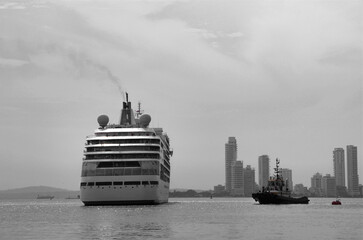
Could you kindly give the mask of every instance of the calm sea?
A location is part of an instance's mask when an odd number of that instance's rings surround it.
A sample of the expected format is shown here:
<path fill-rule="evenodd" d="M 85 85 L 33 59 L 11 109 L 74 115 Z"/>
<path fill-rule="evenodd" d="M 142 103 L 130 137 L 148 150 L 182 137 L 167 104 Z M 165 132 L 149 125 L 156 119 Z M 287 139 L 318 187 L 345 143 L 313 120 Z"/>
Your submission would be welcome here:
<path fill-rule="evenodd" d="M 309 205 L 257 205 L 252 198 L 176 199 L 172 198 L 168 204 L 152 206 L 84 207 L 79 200 L 0 200 L 0 239 L 137 239 L 232 239 L 328 239 L 363 239 L 363 199 L 342 199 L 343 206 L 332 206 L 330 202 L 335 199 L 312 198 Z"/>

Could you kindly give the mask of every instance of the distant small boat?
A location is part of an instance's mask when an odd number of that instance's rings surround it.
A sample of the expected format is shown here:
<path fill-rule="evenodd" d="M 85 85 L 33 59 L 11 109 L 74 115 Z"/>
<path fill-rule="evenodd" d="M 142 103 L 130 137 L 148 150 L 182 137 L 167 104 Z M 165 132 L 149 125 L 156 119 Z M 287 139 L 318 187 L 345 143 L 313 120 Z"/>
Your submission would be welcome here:
<path fill-rule="evenodd" d="M 341 199 L 337 199 L 331 203 L 333 204 L 331 205 L 341 205 L 342 204 L 340 200 Z"/>
<path fill-rule="evenodd" d="M 66 198 L 64 199 L 80 199 L 80 195 L 76 195 L 78 196 L 69 196 Z"/>
<path fill-rule="evenodd" d="M 38 194 L 37 199 L 47 199 L 51 200 L 55 197 L 54 196 L 48 195 L 39 195 Z"/>

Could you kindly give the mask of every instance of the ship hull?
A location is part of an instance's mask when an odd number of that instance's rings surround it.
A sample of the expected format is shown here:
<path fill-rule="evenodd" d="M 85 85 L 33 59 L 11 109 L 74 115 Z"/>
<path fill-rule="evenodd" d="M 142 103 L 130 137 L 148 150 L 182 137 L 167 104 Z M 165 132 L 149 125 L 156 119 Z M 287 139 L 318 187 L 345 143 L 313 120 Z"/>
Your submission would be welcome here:
<path fill-rule="evenodd" d="M 261 204 L 307 204 L 309 203 L 309 199 L 306 197 L 295 198 L 293 197 L 277 194 L 266 192 L 263 193 L 256 193 L 252 194 L 252 198 L 256 201 L 257 201 Z"/>
<path fill-rule="evenodd" d="M 86 206 L 105 205 L 152 205 L 166 203 L 168 202 L 169 192 L 169 188 L 168 184 L 162 184 L 154 186 L 152 185 L 142 186 L 144 185 L 132 186 L 89 186 L 81 187 L 81 200 Z"/>

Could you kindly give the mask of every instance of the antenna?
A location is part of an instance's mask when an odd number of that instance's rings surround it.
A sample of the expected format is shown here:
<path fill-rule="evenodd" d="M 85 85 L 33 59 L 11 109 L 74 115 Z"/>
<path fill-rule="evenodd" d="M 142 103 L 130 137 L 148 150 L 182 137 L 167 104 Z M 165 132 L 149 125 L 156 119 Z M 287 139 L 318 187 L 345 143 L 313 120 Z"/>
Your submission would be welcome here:
<path fill-rule="evenodd" d="M 141 103 L 139 100 L 138 104 L 138 108 L 136 112 L 137 116 L 138 117 L 143 114 L 143 111 L 141 109 Z"/>
<path fill-rule="evenodd" d="M 126 91 L 126 102 L 128 102 L 128 93 Z"/>

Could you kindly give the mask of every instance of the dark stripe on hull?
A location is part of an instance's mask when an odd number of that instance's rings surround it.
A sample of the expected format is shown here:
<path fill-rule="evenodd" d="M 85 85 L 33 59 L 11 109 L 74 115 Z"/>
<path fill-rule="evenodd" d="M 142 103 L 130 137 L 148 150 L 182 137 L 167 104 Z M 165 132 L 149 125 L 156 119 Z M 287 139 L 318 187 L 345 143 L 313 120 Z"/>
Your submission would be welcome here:
<path fill-rule="evenodd" d="M 252 197 L 261 204 L 307 204 L 309 203 L 309 199 L 306 197 L 297 198 L 289 197 L 278 195 L 273 194 L 269 193 L 255 193 L 251 195 L 253 196 Z"/>
<path fill-rule="evenodd" d="M 110 206 L 110 205 L 114 206 L 121 205 L 158 205 L 156 204 L 167 203 L 165 202 L 160 202 L 152 200 L 137 200 L 133 201 L 83 201 L 84 205 L 87 206 L 102 206 L 106 205 Z"/>

